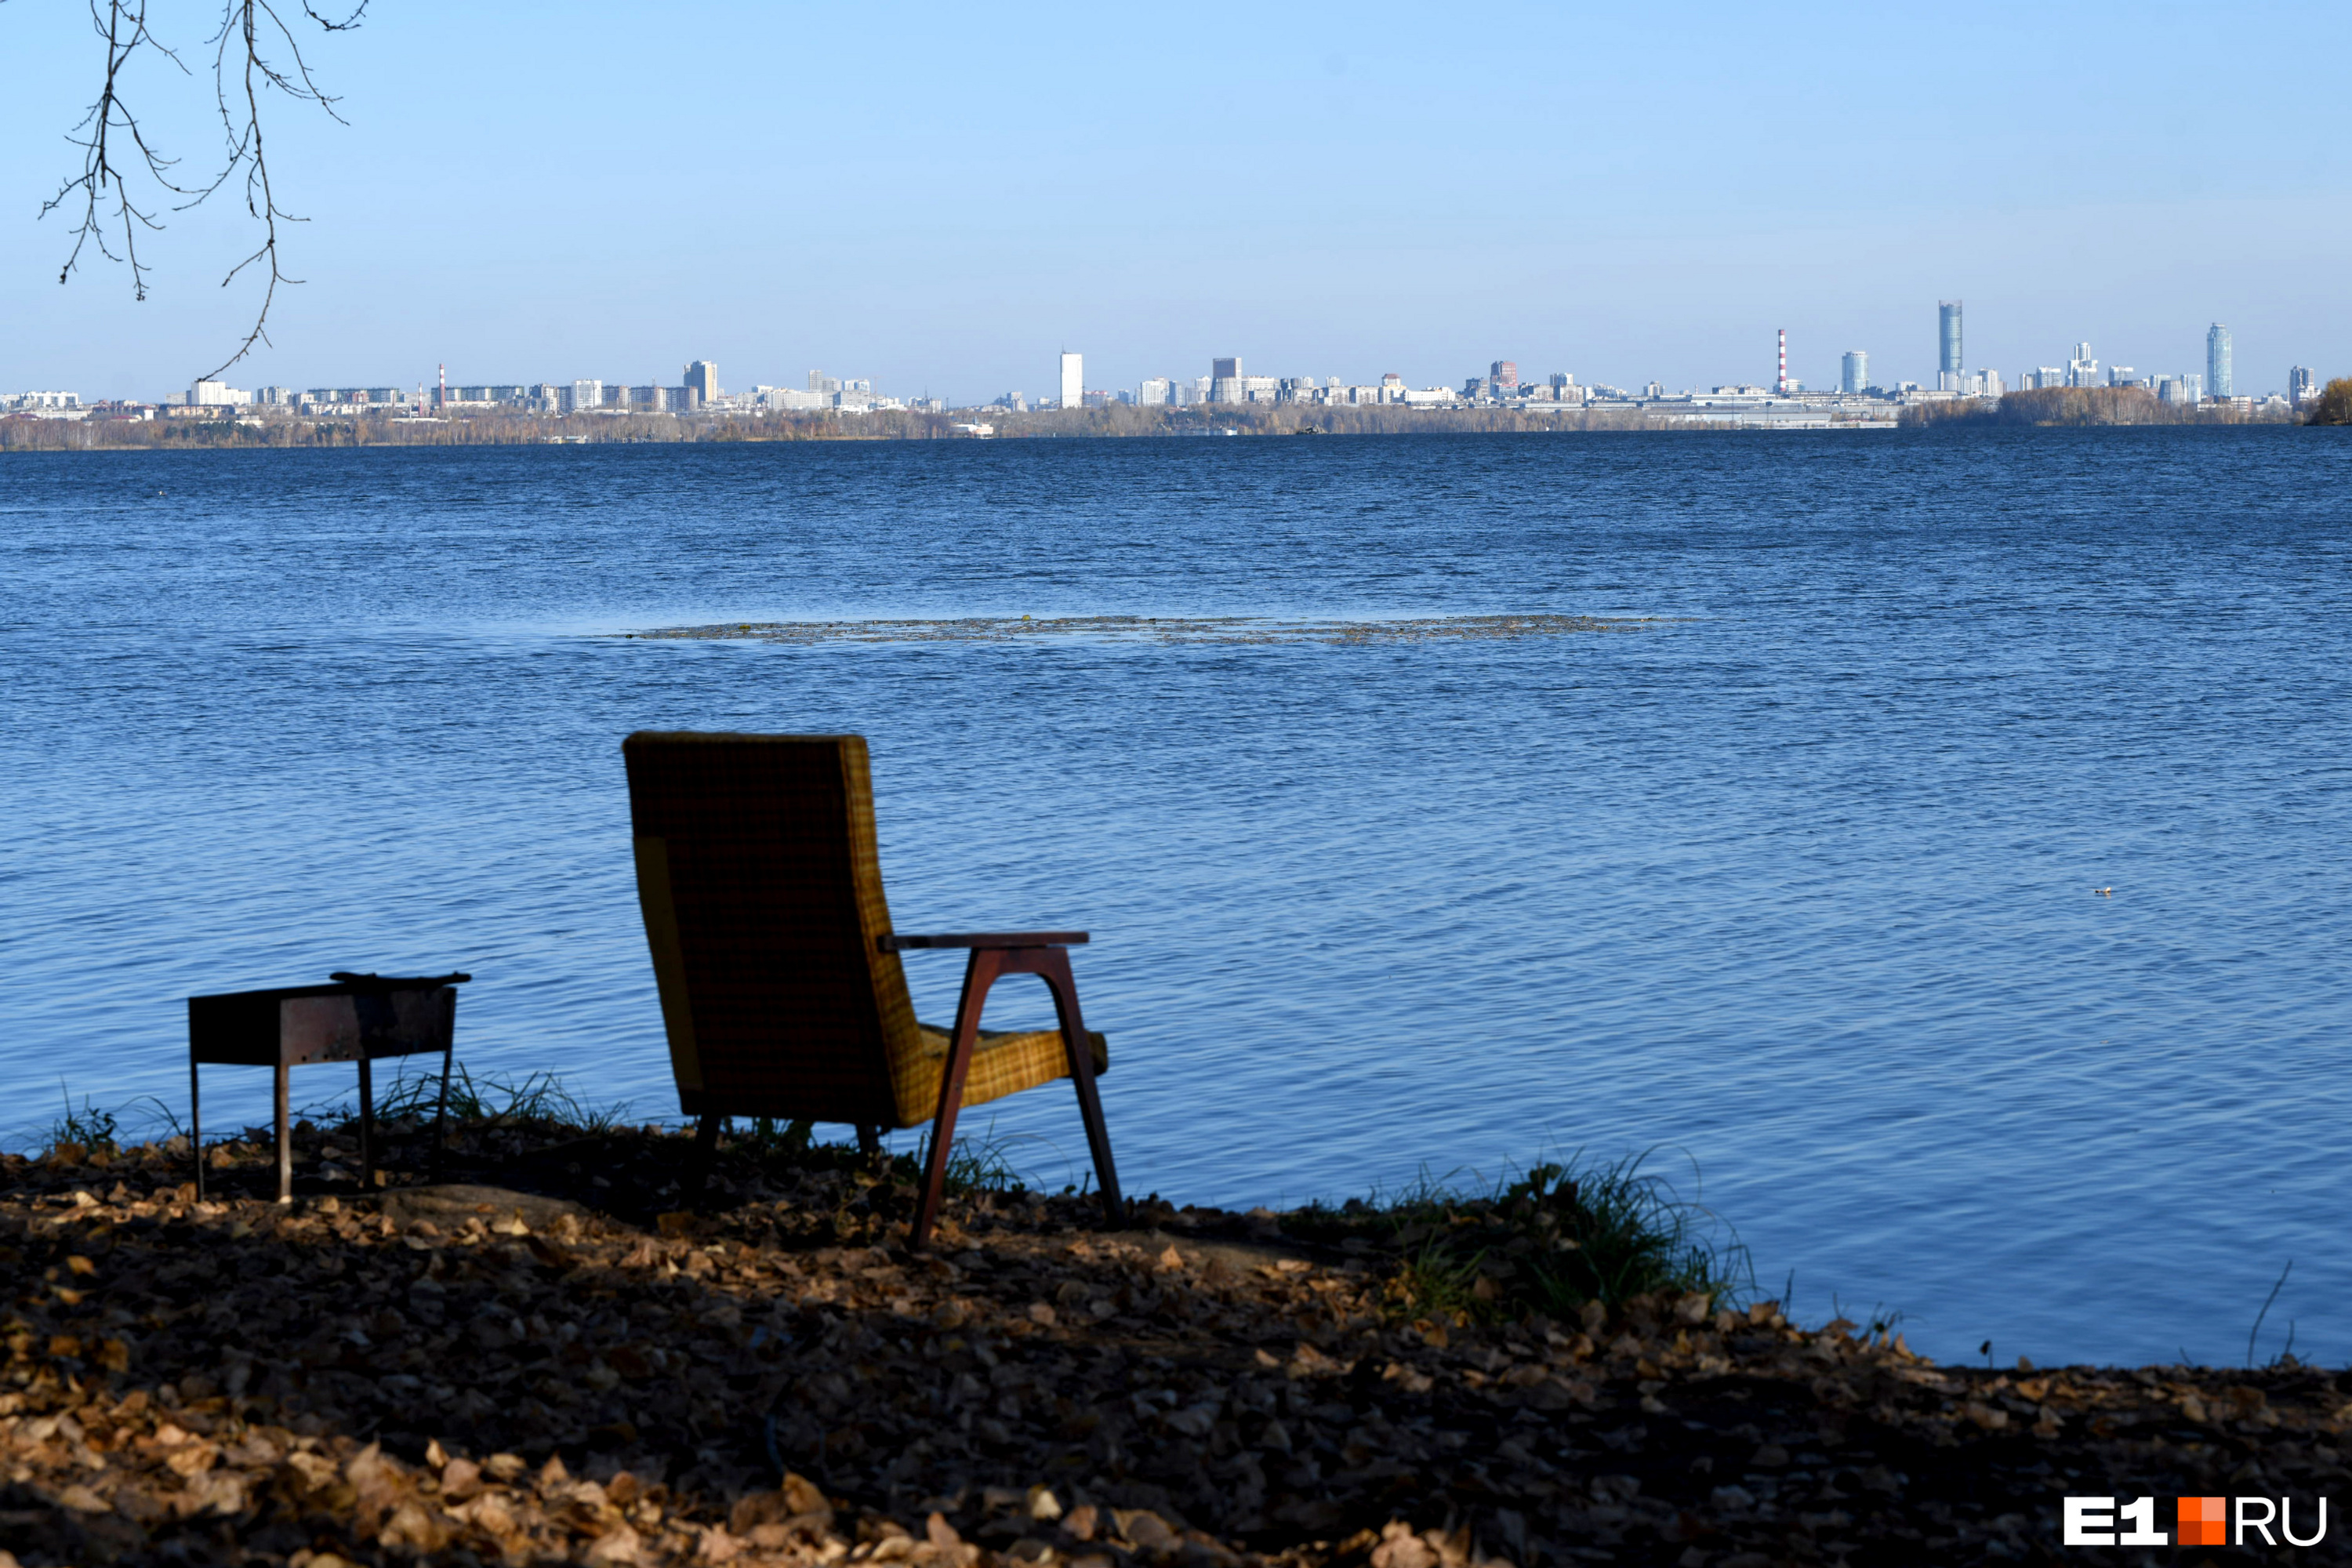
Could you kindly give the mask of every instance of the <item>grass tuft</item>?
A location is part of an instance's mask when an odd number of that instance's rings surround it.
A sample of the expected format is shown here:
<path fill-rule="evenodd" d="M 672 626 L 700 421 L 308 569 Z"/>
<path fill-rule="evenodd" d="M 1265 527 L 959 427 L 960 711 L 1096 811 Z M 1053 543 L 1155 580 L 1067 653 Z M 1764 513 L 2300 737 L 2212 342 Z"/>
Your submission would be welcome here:
<path fill-rule="evenodd" d="M 64 1114 L 51 1124 L 42 1155 L 43 1159 L 61 1159 L 67 1163 L 79 1163 L 89 1154 L 112 1154 L 119 1152 L 120 1121 L 116 1111 L 96 1107 L 86 1094 L 79 1110 L 75 1107 L 69 1091 L 60 1079 L 60 1089 L 64 1103 Z"/>
<path fill-rule="evenodd" d="M 1024 1142 L 1044 1142 L 1030 1135 L 997 1133 L 992 1118 L 986 1131 L 976 1139 L 968 1134 L 956 1139 L 950 1150 L 942 1184 L 947 1196 L 961 1196 L 975 1193 L 1018 1194 L 1028 1191 L 1033 1183 L 1013 1161 L 1014 1151 Z M 927 1131 L 908 1166 L 919 1184 L 929 1160 L 929 1138 Z"/>
<path fill-rule="evenodd" d="M 517 1080 L 499 1073 L 475 1074 L 461 1061 L 453 1068 L 449 1079 L 447 1110 L 452 1123 L 511 1128 L 533 1132 L 593 1136 L 610 1132 L 624 1125 L 630 1103 L 602 1104 L 582 1100 L 566 1089 L 559 1074 L 534 1071 Z M 377 1093 L 374 1113 L 382 1121 L 407 1120 L 429 1125 L 439 1103 L 441 1075 L 430 1070 L 411 1074 L 404 1068 Z M 324 1109 L 323 1114 L 341 1119 L 356 1119 L 356 1108 L 340 1100 Z"/>
<path fill-rule="evenodd" d="M 1576 1318 L 1589 1302 L 1612 1310 L 1638 1297 L 1709 1295 L 1726 1305 L 1752 1288 L 1748 1253 L 1724 1222 L 1646 1166 L 1648 1152 L 1611 1163 L 1545 1163 L 1464 1185 L 1426 1173 L 1404 1191 L 1340 1206 L 1313 1205 L 1285 1216 L 1285 1228 L 1305 1239 L 1386 1255 L 1391 1268 L 1387 1292 L 1390 1308 L 1400 1318 L 1476 1322 Z"/>

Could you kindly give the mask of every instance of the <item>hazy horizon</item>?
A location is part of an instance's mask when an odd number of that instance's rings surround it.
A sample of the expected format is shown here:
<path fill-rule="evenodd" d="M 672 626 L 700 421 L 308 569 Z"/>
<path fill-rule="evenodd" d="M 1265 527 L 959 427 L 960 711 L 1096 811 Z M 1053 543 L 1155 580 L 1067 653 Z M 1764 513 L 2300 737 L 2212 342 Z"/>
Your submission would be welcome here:
<path fill-rule="evenodd" d="M 451 383 L 593 378 L 674 384 L 688 359 L 714 360 L 725 387 L 800 384 L 813 366 L 902 395 L 1050 395 L 1056 350 L 1084 353 L 1088 387 L 1120 388 L 1237 353 L 1252 374 L 1456 384 L 1494 360 L 1623 385 L 1769 381 L 1776 328 L 1787 328 L 1792 375 L 1832 386 L 1843 351 L 1867 350 L 1874 381 L 1934 381 L 1936 301 L 1965 300 L 1970 369 L 2061 364 L 2075 341 L 2143 373 L 2201 372 L 2208 323 L 2232 328 L 2238 391 L 2283 390 L 2290 363 L 2352 370 L 2352 310 L 2331 284 L 2352 241 L 2345 168 L 2324 121 L 2352 16 L 2328 8 L 1996 7 L 1957 19 L 1867 10 L 1449 16 L 1401 6 L 1292 11 L 1223 33 L 1175 14 L 1065 9 L 933 14 L 715 5 L 694 17 L 601 5 L 476 12 L 421 4 L 370 11 L 358 31 L 304 42 L 349 127 L 282 101 L 267 122 L 281 204 L 310 220 L 287 231 L 287 271 L 267 347 L 227 373 L 238 386 Z M 57 386 L 89 396 L 160 396 L 222 361 L 249 325 L 257 293 L 217 282 L 251 238 L 226 195 L 143 239 L 154 282 L 142 305 L 121 268 L 94 263 L 60 289 L 69 220 L 34 218 L 77 156 L 63 138 L 89 104 L 102 58 L 83 9 L 0 6 L 0 68 L 21 132 L 0 159 L 0 268 L 15 328 L 0 353 L 0 391 Z M 218 142 L 202 41 L 215 13 L 158 0 L 154 25 L 199 73 L 182 79 L 153 59 L 131 83 L 157 136 L 192 174 Z"/>

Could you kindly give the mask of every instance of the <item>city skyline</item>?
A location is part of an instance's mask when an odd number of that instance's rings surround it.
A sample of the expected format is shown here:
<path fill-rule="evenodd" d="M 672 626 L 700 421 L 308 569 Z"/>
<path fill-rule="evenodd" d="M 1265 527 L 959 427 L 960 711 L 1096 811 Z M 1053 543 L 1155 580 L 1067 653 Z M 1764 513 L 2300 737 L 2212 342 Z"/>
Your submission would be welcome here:
<path fill-rule="evenodd" d="M 1493 400 L 1493 388 L 1509 388 L 1511 398 L 1538 404 L 1641 396 L 1618 384 L 1561 369 L 1531 374 L 1522 386 L 1517 360 L 1494 359 L 1486 375 L 1418 384 L 1397 372 L 1356 380 L 1335 374 L 1244 375 L 1244 356 L 1211 356 L 1206 375 L 1148 374 L 1125 386 L 1087 386 L 1083 352 L 1058 352 L 1050 393 L 1030 398 L 1022 387 L 976 396 L 877 391 L 873 377 L 844 379 L 812 368 L 803 387 L 757 382 L 724 397 L 715 361 L 690 360 L 675 384 L 588 378 L 478 383 L 450 377 L 444 363 L 410 393 L 401 383 L 236 389 L 221 380 L 198 381 L 184 393 L 137 398 L 82 397 L 77 389 L 0 390 L 0 411 L 29 411 L 103 401 L 224 405 L 425 406 L 513 405 L 545 413 L 606 409 L 671 414 L 722 405 L 734 411 L 804 412 L 824 408 L 1047 408 L 1116 402 L 1146 405 L 1287 401 L 1423 404 Z M 2031 363 L 2010 374 L 1988 364 L 1967 369 L 1965 301 L 1941 299 L 1937 304 L 1935 381 L 1872 375 L 1870 348 L 1841 350 L 1837 374 L 1822 383 L 1790 374 L 1788 330 L 1774 329 L 1775 360 L 1770 376 L 1708 378 L 1675 386 L 1672 395 L 1843 395 L 1932 394 L 1978 396 L 2048 387 L 2145 387 L 2166 401 L 2283 397 L 2292 404 L 2315 374 L 2297 360 L 2273 384 L 2257 376 L 2241 395 L 2233 374 L 2234 335 L 2223 322 L 2208 325 L 2201 370 L 2099 362 L 2089 340 L 2078 339 L 2062 365 Z M 1662 377 L 1637 381 L 1653 396 L 1667 389 Z"/>
<path fill-rule="evenodd" d="M 1788 329 L 1792 378 L 1835 385 L 1843 351 L 1864 346 L 1878 378 L 1934 384 L 1938 365 L 1914 327 L 1918 299 L 1966 299 L 1969 367 L 2032 365 L 2074 339 L 2130 344 L 2134 360 L 2196 367 L 2203 323 L 2229 322 L 2242 366 L 2352 363 L 2352 307 L 2329 285 L 2352 241 L 2352 174 L 2329 154 L 2327 62 L 2352 38 L 2352 16 L 2319 5 L 2147 15 L 2112 5 L 1932 19 L 1836 8 L 1790 18 L 1724 9 L 1704 27 L 1630 14 L 1445 18 L 1400 6 L 1283 14 L 1239 38 L 1170 32 L 1150 16 L 942 14 L 910 30 L 867 13 L 719 7 L 694 28 L 519 6 L 487 15 L 422 2 L 320 43 L 318 66 L 351 126 L 283 112 L 272 129 L 283 197 L 299 213 L 268 347 L 229 373 L 241 384 L 310 385 L 356 376 L 408 382 L 443 360 L 472 379 L 572 369 L 665 382 L 679 343 L 782 379 L 810 364 L 856 364 L 877 383 L 962 398 L 1045 381 L 1034 345 L 1084 342 L 1090 381 L 1118 386 L 1194 363 L 1200 345 L 1246 344 L 1257 363 L 1366 380 L 1393 369 L 1416 385 L 1459 379 L 1475 348 L 1622 384 L 1766 379 L 1747 351 L 1756 324 Z M 252 298 L 218 281 L 249 237 L 232 210 L 174 215 L 142 246 L 155 273 L 144 305 L 103 265 L 57 286 L 65 237 L 29 216 L 58 184 L 60 138 L 88 106 L 86 17 L 11 10 L 5 71 L 24 134 L 0 152 L 0 222 L 1 386 L 78 383 L 89 395 L 152 395 L 216 365 L 251 322 Z M 210 102 L 173 100 L 144 84 L 166 150 L 199 158 Z M 581 116 L 583 102 L 705 105 L 677 127 Z M 2125 105 L 2197 101 L 2194 118 L 2151 111 L 2053 119 L 2086 94 Z M 1027 119 L 1025 103 L 1093 115 L 1105 133 L 1075 142 Z M 528 48 L 544 70 L 508 68 Z"/>
<path fill-rule="evenodd" d="M 1923 355 L 1933 360 L 1933 369 L 1916 374 L 1889 370 L 1875 380 L 1870 367 L 1901 366 L 1910 358 L 1901 344 L 1829 347 L 1800 344 L 1799 365 L 1822 364 L 1819 374 L 1791 374 L 1789 329 L 1772 329 L 1777 357 L 1764 355 L 1764 367 L 1734 362 L 1727 353 L 1723 369 L 1682 379 L 1653 374 L 1612 378 L 1559 364 L 1543 374 L 1564 372 L 1586 385 L 1643 385 L 1654 382 L 1696 389 L 1726 384 L 1759 384 L 1777 388 L 1784 382 L 1812 391 L 1852 390 L 1855 354 L 1866 372 L 1861 386 L 1984 392 L 1986 372 L 1998 374 L 2002 386 L 2011 390 L 2039 384 L 2033 378 L 2048 356 L 2031 353 L 2014 362 L 2019 367 L 2014 376 L 1989 359 L 1969 370 L 1963 300 L 1937 300 L 1934 342 Z M 2274 375 L 2258 367 L 2250 379 L 2231 374 L 2236 335 L 2223 323 L 2212 322 L 2191 337 L 2185 328 L 2178 331 L 2184 343 L 2194 341 L 2194 353 L 2137 354 L 2151 365 L 2179 360 L 2178 366 L 2137 373 L 2148 377 L 2176 374 L 2195 375 L 2210 396 L 2233 395 L 2232 385 L 2242 380 L 2256 398 L 2273 393 L 2291 395 L 2290 372 L 2322 355 L 2290 348 L 2280 359 Z M 1129 375 L 1097 378 L 1090 388 L 1084 369 L 1087 354 L 1064 348 L 1050 376 L 1016 376 L 1009 390 L 1022 392 L 1030 381 L 1055 389 L 1026 400 L 1036 406 L 1064 402 L 1066 389 L 1131 388 L 1174 367 Z M 581 378 L 541 376 L 498 382 L 467 374 L 451 375 L 446 362 L 436 362 L 431 376 L 391 379 L 342 376 L 318 379 L 317 386 L 366 386 L 376 391 L 441 384 L 505 385 L 568 384 Z M 1002 397 L 1004 393 L 959 389 L 951 393 L 935 389 L 934 377 L 920 375 L 920 392 L 907 388 L 898 395 L 960 407 L 983 406 Z M 693 390 L 707 403 L 719 384 L 710 362 L 697 359 L 688 364 L 678 382 L 667 384 Z M 86 402 L 104 401 L 169 402 L 171 391 L 101 389 L 84 392 L 79 385 L 68 385 Z M 1345 384 L 1376 383 L 1384 375 L 1400 377 L 1406 385 L 1448 385 L 1447 377 L 1422 378 L 1390 369 L 1373 374 L 1337 377 Z M 21 375 L 10 382 L 5 349 L 0 349 L 0 396 L 12 387 L 22 393 L 36 384 Z M 645 388 L 661 379 L 619 377 L 595 384 Z M 2047 384 L 2083 384 L 2069 372 Z M 1106 357 L 1113 363 L 1129 363 L 1136 356 L 1115 353 Z M 310 390 L 299 383 L 268 383 L 292 390 Z M 1227 362 L 1212 357 L 1211 380 L 1223 373 L 1215 367 Z M 808 371 L 810 391 L 822 372 Z M 1331 371 L 1315 372 L 1315 380 L 1330 379 Z M 867 376 L 863 383 L 868 391 L 880 377 Z M 204 401 L 189 384 L 190 401 Z M 88 379 L 68 376 L 59 385 Z M 1540 356 L 1528 355 L 1531 366 Z M 2078 347 L 2088 341 L 2076 336 Z"/>

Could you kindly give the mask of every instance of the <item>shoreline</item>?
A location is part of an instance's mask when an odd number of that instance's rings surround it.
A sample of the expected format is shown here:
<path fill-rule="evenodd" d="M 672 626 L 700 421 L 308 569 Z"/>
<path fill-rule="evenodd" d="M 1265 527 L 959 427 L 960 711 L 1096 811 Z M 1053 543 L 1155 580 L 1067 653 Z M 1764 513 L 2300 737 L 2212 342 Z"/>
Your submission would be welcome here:
<path fill-rule="evenodd" d="M 0 417 L 0 451 L 239 450 L 862 441 L 1215 438 L 1224 437 L 1683 433 L 1753 434 L 2051 427 L 2290 427 L 2296 419 L 2214 408 L 2179 409 L 2152 398 L 2035 393 L 2008 394 L 1997 406 L 1976 402 L 1890 406 L 1885 418 L 1743 419 L 1734 414 L 1607 407 L 1418 409 L 1399 405 L 1198 405 L 1166 409 L 1123 406 L 1076 411 L 918 413 L 910 410 L 772 415 L 486 415 L 411 422 L 388 416 L 66 421 L 21 416 Z M 993 434 L 977 437 L 957 427 L 982 416 Z"/>
<path fill-rule="evenodd" d="M 19 1564 L 188 1558 L 331 1568 L 339 1562 L 817 1563 L 1443 1565 L 1609 1559 L 1738 1568 L 1788 1562 L 1912 1563 L 2008 1555 L 2055 1561 L 2061 1494 L 2291 1496 L 2303 1510 L 2343 1478 L 2351 1380 L 2284 1359 L 2266 1369 L 1937 1367 L 1878 1324 L 1791 1325 L 1773 1301 L 1672 1287 L 1540 1309 L 1527 1282 L 1550 1222 L 1526 1225 L 1526 1191 L 1403 1207 L 1234 1213 L 1139 1200 L 1127 1230 L 1105 1231 L 1085 1195 L 1029 1193 L 982 1157 L 968 1160 L 931 1253 L 905 1251 L 906 1170 L 769 1128 L 731 1139 L 700 1206 L 682 1202 L 682 1133 L 555 1122 L 511 1111 L 464 1123 L 432 1183 L 427 1136 L 398 1112 L 385 1119 L 387 1186 L 360 1192 L 346 1129 L 303 1127 L 300 1191 L 287 1207 L 259 1198 L 271 1166 L 253 1131 L 211 1151 L 217 1201 L 194 1204 L 184 1144 L 0 1156 L 0 1257 L 14 1281 L 0 1395 L 0 1516 Z M 1464 1226 L 1480 1249 L 1467 1276 L 1414 1273 L 1434 1243 Z M 1557 1175 L 1531 1190 L 1558 1215 L 1606 1198 Z"/>

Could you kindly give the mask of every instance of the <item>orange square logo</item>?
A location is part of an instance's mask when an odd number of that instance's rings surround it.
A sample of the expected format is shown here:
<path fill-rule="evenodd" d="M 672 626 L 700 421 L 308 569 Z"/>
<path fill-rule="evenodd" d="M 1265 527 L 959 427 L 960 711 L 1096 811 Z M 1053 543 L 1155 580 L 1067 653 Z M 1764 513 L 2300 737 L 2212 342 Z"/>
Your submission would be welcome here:
<path fill-rule="evenodd" d="M 2226 1545 L 2226 1499 L 2218 1497 L 2182 1497 L 2178 1500 L 2178 1531 L 2176 1545 Z"/>

